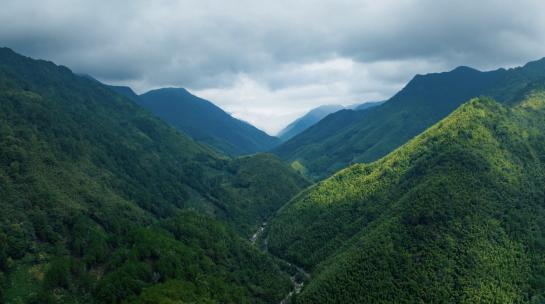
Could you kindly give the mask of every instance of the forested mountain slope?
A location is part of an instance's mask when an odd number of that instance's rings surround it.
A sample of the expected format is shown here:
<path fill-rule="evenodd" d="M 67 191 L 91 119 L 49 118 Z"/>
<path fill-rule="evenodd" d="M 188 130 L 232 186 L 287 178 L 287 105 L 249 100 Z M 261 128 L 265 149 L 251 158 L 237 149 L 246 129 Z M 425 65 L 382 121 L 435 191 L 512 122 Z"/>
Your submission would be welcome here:
<path fill-rule="evenodd" d="M 308 183 L 272 155 L 259 155 L 234 160 L 221 155 L 181 134 L 131 101 L 97 82 L 75 75 L 67 68 L 21 56 L 5 48 L 0 48 L 0 232 L 0 296 L 6 303 L 33 302 L 91 303 L 154 302 L 166 298 L 188 302 L 270 303 L 279 301 L 290 287 L 289 280 L 268 257 L 252 248 L 243 239 L 271 212 Z M 271 179 L 272 175 L 281 176 L 283 180 Z"/>
<path fill-rule="evenodd" d="M 127 86 L 121 86 L 107 85 L 110 89 L 117 93 L 126 97 L 137 103 L 139 103 L 141 102 L 138 95 L 129 87 Z"/>
<path fill-rule="evenodd" d="M 282 209 L 272 222 L 268 234 L 268 246 L 271 251 L 311 270 L 313 278 L 297 298 L 296 303 L 539 303 L 545 301 L 545 190 L 545 88 L 540 82 L 512 95 L 508 107 L 486 98 L 471 100 L 422 134 L 376 162 L 354 165 L 321 182 L 304 192 Z"/>
<path fill-rule="evenodd" d="M 232 155 L 240 155 L 268 151 L 281 142 L 277 137 L 270 136 L 255 127 L 228 114 L 211 102 L 193 95 L 183 88 L 164 88 L 153 90 L 139 96 L 138 103 L 171 124 L 179 130 L 191 136 L 196 140 L 207 144 L 225 153 Z"/>
<path fill-rule="evenodd" d="M 464 102 L 473 97 L 481 95 L 493 96 L 498 102 L 505 102 L 511 99 L 516 92 L 531 82 L 545 77 L 545 59 L 531 62 L 522 67 L 507 70 L 501 69 L 488 72 L 482 72 L 466 67 L 460 67 L 448 72 L 415 76 L 403 89 L 383 104 L 360 113 L 353 113 L 342 111 L 332 114 L 315 125 L 276 148 L 274 152 L 282 158 L 304 167 L 308 175 L 316 179 L 321 179 L 353 163 L 374 161 L 392 151 L 446 116 Z"/>

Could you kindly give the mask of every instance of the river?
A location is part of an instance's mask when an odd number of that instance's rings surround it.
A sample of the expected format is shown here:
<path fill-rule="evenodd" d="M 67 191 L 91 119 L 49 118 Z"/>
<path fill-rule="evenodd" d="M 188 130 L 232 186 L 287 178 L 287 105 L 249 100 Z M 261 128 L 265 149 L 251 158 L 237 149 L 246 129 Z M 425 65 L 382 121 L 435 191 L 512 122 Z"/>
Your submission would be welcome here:
<path fill-rule="evenodd" d="M 292 282 L 293 288 L 285 297 L 279 304 L 286 304 L 290 303 L 290 300 L 294 294 L 300 293 L 304 285 L 304 281 L 299 282 L 296 278 L 297 274 L 301 274 L 305 279 L 305 280 L 309 280 L 311 276 L 307 271 L 300 267 L 279 257 L 273 255 L 277 259 L 285 263 L 290 266 L 294 267 L 298 272 L 290 277 Z M 263 222 L 257 230 L 251 237 L 249 240 L 251 244 L 255 246 L 257 242 L 265 231 L 268 222 Z M 265 251 L 272 255 L 268 250 L 267 249 L 267 241 L 265 238 L 264 242 L 265 246 L 264 251 Z"/>

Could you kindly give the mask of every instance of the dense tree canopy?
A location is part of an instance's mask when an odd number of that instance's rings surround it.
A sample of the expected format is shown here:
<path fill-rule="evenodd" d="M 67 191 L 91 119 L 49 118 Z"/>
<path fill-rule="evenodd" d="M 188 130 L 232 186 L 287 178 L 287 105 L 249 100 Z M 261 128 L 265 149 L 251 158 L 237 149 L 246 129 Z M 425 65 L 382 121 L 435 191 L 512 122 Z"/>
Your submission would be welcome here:
<path fill-rule="evenodd" d="M 256 155 L 238 159 L 231 159 L 195 142 L 141 108 L 137 104 L 95 81 L 75 75 L 66 68 L 24 57 L 4 48 L 0 50 L 0 250 L 0 294 L 7 303 L 34 301 L 71 303 L 94 302 L 114 303 L 139 301 L 149 303 L 154 299 L 167 296 L 178 286 L 186 286 L 188 290 L 171 296 L 182 301 L 208 301 L 238 303 L 278 302 L 290 287 L 289 279 L 270 258 L 258 252 L 244 240 L 268 216 L 307 184 L 304 179 L 272 155 Z"/>
<path fill-rule="evenodd" d="M 286 206 L 272 222 L 268 236 L 269 250 L 313 271 L 310 283 L 297 298 L 298 303 L 541 303 L 545 298 L 545 246 L 545 91 L 540 84 L 532 84 L 516 95 L 518 102 L 512 100 L 513 107 L 503 106 L 487 98 L 474 99 L 425 132 L 375 163 L 354 165 L 315 185 Z"/>
<path fill-rule="evenodd" d="M 66 68 L 20 56 L 8 49 L 0 49 L 0 264 L 0 302 L 21 303 L 278 303 L 304 283 L 301 293 L 294 293 L 293 303 L 537 303 L 545 302 L 545 93 L 543 60 L 516 69 L 495 71 L 485 75 L 464 67 L 448 73 L 416 77 L 405 89 L 385 104 L 362 112 L 341 111 L 306 131 L 317 135 L 325 123 L 349 125 L 364 118 L 370 121 L 364 133 L 338 133 L 348 143 L 355 139 L 344 135 L 366 134 L 351 156 L 331 166 L 335 153 L 326 153 L 314 146 L 325 171 L 318 171 L 302 159 L 295 159 L 294 167 L 313 176 L 354 161 L 381 158 L 368 164 L 355 164 L 308 188 L 308 181 L 271 153 L 232 158 L 196 142 L 139 106 L 136 102 L 91 79 L 75 75 Z M 247 239 L 261 226 L 261 252 Z M 476 97 L 460 106 L 460 99 L 482 93 L 495 97 Z M 310 277 L 297 265 L 311 272 Z M 422 118 L 416 126 L 410 122 Z M 336 145 L 335 141 L 318 144 Z M 326 128 L 331 136 L 335 129 Z"/>

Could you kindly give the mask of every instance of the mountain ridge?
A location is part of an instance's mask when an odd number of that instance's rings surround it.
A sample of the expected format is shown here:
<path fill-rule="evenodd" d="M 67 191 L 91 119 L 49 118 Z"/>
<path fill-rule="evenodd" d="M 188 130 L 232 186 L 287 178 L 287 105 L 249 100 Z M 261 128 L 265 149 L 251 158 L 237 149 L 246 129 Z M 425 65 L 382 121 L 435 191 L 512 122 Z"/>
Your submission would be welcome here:
<path fill-rule="evenodd" d="M 323 105 L 315 108 L 311 110 L 291 123 L 279 132 L 277 136 L 284 142 L 285 142 L 316 124 L 317 123 L 327 116 L 341 110 L 347 110 L 362 111 L 379 105 L 384 102 L 367 102 L 365 103 L 352 105 L 347 107 L 340 105 Z"/>
<path fill-rule="evenodd" d="M 339 110 L 344 109 L 343 105 L 335 105 L 324 105 L 314 108 L 292 122 L 278 133 L 277 135 L 282 141 L 286 141 L 313 125 L 326 116 L 330 114 Z"/>
<path fill-rule="evenodd" d="M 138 95 L 127 86 L 109 86 L 112 90 L 129 98 L 139 104 L 197 141 L 204 143 L 224 153 L 235 156 L 268 151 L 281 141 L 275 137 L 271 136 L 247 122 L 233 117 L 212 102 L 194 95 L 184 88 L 178 87 L 168 87 L 151 90 L 142 94 Z"/>
<path fill-rule="evenodd" d="M 544 299 L 545 291 L 541 275 L 545 232 L 541 218 L 545 213 L 542 203 L 545 195 L 540 186 L 545 180 L 545 158 L 543 154 L 545 133 L 545 87 L 542 83 L 518 95 L 524 98 L 512 108 L 485 98 L 473 99 L 427 130 L 381 159 L 369 164 L 355 164 L 306 190 L 280 210 L 267 231 L 269 250 L 311 270 L 313 278 L 296 299 L 296 303 L 427 302 L 473 302 L 477 300 L 509 302 L 538 302 Z"/>
<path fill-rule="evenodd" d="M 466 100 L 481 95 L 488 95 L 501 102 L 508 103 L 520 89 L 528 83 L 545 77 L 545 69 L 539 69 L 545 60 L 541 59 L 527 64 L 522 67 L 481 72 L 467 67 L 459 67 L 447 72 L 416 75 L 398 92 L 384 103 L 367 111 L 358 117 L 342 112 L 332 113 L 328 120 L 323 120 L 315 125 L 274 149 L 273 152 L 289 162 L 296 162 L 306 170 L 311 178 L 319 180 L 353 163 L 373 161 L 385 155 L 421 132 L 450 113 Z"/>
<path fill-rule="evenodd" d="M 162 301 L 260 303 L 278 303 L 291 288 L 289 277 L 276 261 L 252 247 L 245 239 L 277 208 L 309 183 L 272 154 L 260 154 L 233 159 L 193 140 L 151 114 L 136 103 L 95 81 L 73 74 L 69 69 L 47 61 L 35 60 L 2 48 L 0 54 L 0 203 L 0 299 L 9 303 L 55 303 L 61 300 L 65 303 L 154 303 Z"/>

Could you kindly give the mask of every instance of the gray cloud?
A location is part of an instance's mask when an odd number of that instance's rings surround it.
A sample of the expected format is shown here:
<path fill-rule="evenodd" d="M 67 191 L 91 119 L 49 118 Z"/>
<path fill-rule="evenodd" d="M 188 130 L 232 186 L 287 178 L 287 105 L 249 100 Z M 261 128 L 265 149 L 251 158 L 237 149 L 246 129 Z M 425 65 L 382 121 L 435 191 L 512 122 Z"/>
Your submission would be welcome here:
<path fill-rule="evenodd" d="M 216 102 L 234 114 L 272 132 L 307 110 L 324 102 L 349 104 L 366 100 L 388 98 L 416 73 L 434 72 L 452 68 L 458 65 L 468 65 L 483 69 L 517 65 L 545 56 L 545 3 L 537 0 L 515 1 L 453 1 L 431 0 L 361 1 L 354 0 L 278 1 L 265 2 L 248 0 L 228 1 L 190 0 L 186 1 L 109 1 L 47 0 L 37 1 L 3 0 L 0 12 L 0 43 L 30 56 L 52 60 L 70 67 L 77 72 L 88 73 L 103 81 L 131 85 L 138 91 L 169 85 L 183 86 Z"/>

